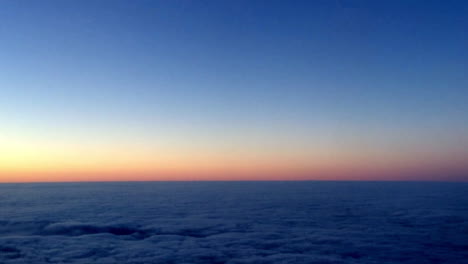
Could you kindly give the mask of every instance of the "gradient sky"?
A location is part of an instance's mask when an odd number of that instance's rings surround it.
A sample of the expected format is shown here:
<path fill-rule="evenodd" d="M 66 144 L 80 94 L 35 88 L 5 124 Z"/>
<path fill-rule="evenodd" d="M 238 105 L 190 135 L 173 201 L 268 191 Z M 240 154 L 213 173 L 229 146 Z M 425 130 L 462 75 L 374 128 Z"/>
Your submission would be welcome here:
<path fill-rule="evenodd" d="M 3 0 L 0 6 L 0 182 L 37 181 L 166 180 L 299 180 L 468 180 L 468 1 L 140 1 L 39 1 Z"/>

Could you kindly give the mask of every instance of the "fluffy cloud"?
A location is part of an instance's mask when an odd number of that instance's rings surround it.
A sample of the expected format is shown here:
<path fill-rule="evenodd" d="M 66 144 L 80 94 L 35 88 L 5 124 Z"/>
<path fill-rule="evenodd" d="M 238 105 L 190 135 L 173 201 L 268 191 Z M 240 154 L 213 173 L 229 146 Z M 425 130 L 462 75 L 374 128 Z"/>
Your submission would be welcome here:
<path fill-rule="evenodd" d="M 337 183 L 327 182 L 277 183 L 134 183 L 80 184 L 0 184 L 0 263 L 228 263 L 394 263 L 468 263 L 468 185 L 435 183 Z"/>

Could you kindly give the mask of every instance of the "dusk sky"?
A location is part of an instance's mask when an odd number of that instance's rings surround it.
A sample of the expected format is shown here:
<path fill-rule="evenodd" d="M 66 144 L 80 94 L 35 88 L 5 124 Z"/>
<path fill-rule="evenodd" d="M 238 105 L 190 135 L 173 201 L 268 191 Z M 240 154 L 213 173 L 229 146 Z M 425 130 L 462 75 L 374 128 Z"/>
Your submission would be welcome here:
<path fill-rule="evenodd" d="M 468 1 L 141 1 L 38 1 L 0 0 L 0 182 L 49 181 L 176 180 L 468 180 Z"/>

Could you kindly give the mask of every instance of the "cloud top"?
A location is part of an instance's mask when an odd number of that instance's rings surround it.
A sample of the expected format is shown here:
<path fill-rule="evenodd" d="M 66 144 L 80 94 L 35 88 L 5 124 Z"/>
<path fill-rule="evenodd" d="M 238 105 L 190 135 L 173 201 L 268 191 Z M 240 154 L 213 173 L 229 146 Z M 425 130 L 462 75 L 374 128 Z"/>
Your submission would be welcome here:
<path fill-rule="evenodd" d="M 426 263 L 430 262 L 463 263 L 468 257 L 468 185 L 436 183 L 300 182 L 204 183 L 130 183 L 58 184 L 0 184 L 0 209 L 0 263 L 8 263 L 262 263 Z"/>

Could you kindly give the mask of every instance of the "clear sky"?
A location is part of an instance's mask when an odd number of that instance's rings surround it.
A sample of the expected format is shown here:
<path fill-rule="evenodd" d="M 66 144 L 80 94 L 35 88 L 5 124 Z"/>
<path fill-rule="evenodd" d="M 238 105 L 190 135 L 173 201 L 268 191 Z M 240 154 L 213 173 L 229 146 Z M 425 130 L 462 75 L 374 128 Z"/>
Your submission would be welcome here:
<path fill-rule="evenodd" d="M 0 6 L 0 182 L 33 181 L 120 180 L 285 180 L 309 179 L 330 180 L 468 180 L 468 1 L 201 1 L 141 1 L 39 1 L 3 0 Z"/>

